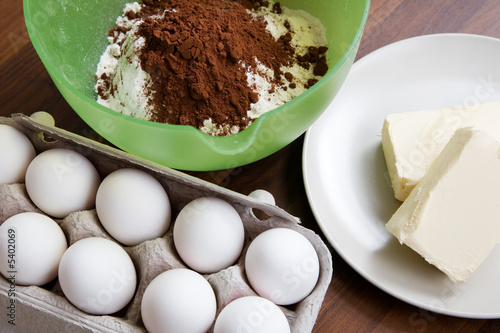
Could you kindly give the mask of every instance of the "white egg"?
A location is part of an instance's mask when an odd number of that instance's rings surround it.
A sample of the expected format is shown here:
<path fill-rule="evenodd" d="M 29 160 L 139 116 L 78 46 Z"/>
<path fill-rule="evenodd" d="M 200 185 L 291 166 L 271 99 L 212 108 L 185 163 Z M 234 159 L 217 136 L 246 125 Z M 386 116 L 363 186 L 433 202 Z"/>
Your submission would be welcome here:
<path fill-rule="evenodd" d="M 7 278 L 10 282 L 21 285 L 32 285 L 41 286 L 53 280 L 57 275 L 60 260 L 67 248 L 67 241 L 62 230 L 56 222 L 47 216 L 38 213 L 30 212 L 15 215 L 6 220 L 0 227 L 0 270 L 3 276 Z"/>
<path fill-rule="evenodd" d="M 142 242 L 160 237 L 165 234 L 171 223 L 171 208 L 168 195 L 160 183 L 152 176 L 142 170 L 127 168 L 117 170 L 106 177 L 99 187 L 96 197 L 96 210 L 101 223 L 110 235 L 123 244 L 130 246 L 136 245 Z"/>
<path fill-rule="evenodd" d="M 259 189 L 252 191 L 248 196 L 257 200 L 261 202 L 269 204 L 274 205 L 276 204 L 274 196 L 269 192 L 265 190 Z"/>
<path fill-rule="evenodd" d="M 28 167 L 26 174 L 26 188 L 29 195 L 32 200 L 37 207 L 47 214 L 59 218 L 63 218 L 73 212 L 90 209 L 94 208 L 95 202 L 95 196 L 100 182 L 100 178 L 96 169 L 89 160 L 77 152 L 68 149 L 57 148 L 46 151 L 35 157 Z"/>
<path fill-rule="evenodd" d="M 217 318 L 214 327 L 214 333 L 232 333 L 236 332 L 255 333 L 290 333 L 290 327 L 286 317 L 281 309 L 276 305 L 270 301 L 264 298 L 256 296 L 245 296 L 237 299 L 228 304 L 220 313 Z"/>
<path fill-rule="evenodd" d="M 187 204 L 179 213 L 175 221 L 173 238 L 175 246 L 180 256 L 189 267 L 201 273 L 211 273 L 216 272 L 228 267 L 236 261 L 240 255 L 244 244 L 244 229 L 242 221 L 237 211 L 228 203 L 222 199 L 211 197 L 203 197 L 194 200 Z"/>
<path fill-rule="evenodd" d="M 70 246 L 61 259 L 59 267 L 59 282 L 62 290 L 67 299 L 78 308 L 90 314 L 102 315 L 111 314 L 120 310 L 128 304 L 134 295 L 137 282 L 135 267 L 127 252 L 118 244 L 110 240 L 98 237 L 92 237 L 79 240 Z"/>
<path fill-rule="evenodd" d="M 143 321 L 146 328 L 150 333 L 155 333 L 159 332 L 164 333 L 200 333 L 208 331 L 214 321 L 216 312 L 216 299 L 213 289 L 205 278 L 199 274 L 191 270 L 180 268 L 176 269 L 172 269 L 162 273 L 152 280 L 145 290 L 141 305 L 141 312 Z"/>
<path fill-rule="evenodd" d="M 34 147 L 28 138 L 19 130 L 9 125 L 0 124 L 0 184 L 7 184 L 24 182 L 26 170 L 29 164 L 36 155 Z"/>
<path fill-rule="evenodd" d="M 259 295 L 268 299 L 279 305 L 289 305 L 299 302 L 309 295 L 316 285 L 319 275 L 319 261 L 316 251 L 307 238 L 298 232 L 287 228 L 275 228 L 266 231 L 258 235 L 249 246 L 245 258 L 245 267 L 246 275 L 252 287 Z"/>

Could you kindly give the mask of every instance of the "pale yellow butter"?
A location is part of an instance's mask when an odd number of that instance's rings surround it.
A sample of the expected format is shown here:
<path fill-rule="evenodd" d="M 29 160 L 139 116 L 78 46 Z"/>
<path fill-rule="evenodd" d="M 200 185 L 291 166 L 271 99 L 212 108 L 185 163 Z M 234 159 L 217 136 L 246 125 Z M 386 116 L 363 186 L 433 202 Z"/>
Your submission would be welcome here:
<path fill-rule="evenodd" d="M 465 281 L 486 258 L 500 239 L 500 143 L 489 133 L 468 127 L 457 130 L 414 189 L 386 225 L 386 229 L 402 243 L 407 245 L 446 274 L 452 281 Z"/>
<path fill-rule="evenodd" d="M 492 102 L 463 108 L 445 108 L 437 110 L 427 110 L 392 114 L 386 117 L 382 131 L 382 145 L 389 175 L 396 200 L 404 201 L 415 186 L 424 175 L 457 129 L 470 126 L 490 133 L 500 141 L 500 102 Z"/>

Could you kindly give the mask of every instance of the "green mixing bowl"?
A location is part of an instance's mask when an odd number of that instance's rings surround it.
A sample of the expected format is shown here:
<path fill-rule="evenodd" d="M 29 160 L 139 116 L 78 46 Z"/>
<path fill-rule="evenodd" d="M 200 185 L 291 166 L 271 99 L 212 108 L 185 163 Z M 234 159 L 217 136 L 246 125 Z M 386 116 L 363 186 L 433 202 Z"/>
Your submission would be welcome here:
<path fill-rule="evenodd" d="M 237 134 L 223 137 L 215 137 L 189 126 L 162 124 L 141 120 L 115 112 L 97 103 L 94 88 L 94 76 L 100 56 L 107 45 L 106 35 L 129 0 L 24 0 L 24 11 L 28 32 L 34 47 L 58 89 L 76 113 L 98 133 L 107 140 L 125 151 L 143 158 L 177 169 L 196 171 L 206 171 L 232 168 L 254 162 L 279 150 L 304 133 L 328 106 L 341 87 L 354 61 L 368 14 L 370 0 L 282 0 L 280 4 L 295 9 L 303 9 L 320 19 L 326 28 L 329 50 L 326 57 L 330 69 L 323 78 L 305 93 L 282 106 L 263 115 L 246 129 Z"/>

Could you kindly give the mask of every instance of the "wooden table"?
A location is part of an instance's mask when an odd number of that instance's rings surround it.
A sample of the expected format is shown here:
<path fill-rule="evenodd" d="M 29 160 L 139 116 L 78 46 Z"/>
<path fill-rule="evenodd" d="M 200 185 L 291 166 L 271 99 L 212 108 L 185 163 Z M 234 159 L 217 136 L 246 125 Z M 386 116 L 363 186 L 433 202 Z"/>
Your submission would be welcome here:
<path fill-rule="evenodd" d="M 314 332 L 393 332 L 434 332 L 438 331 L 463 332 L 500 332 L 500 320 L 474 320 L 458 318 L 432 313 L 407 304 L 383 292 L 359 275 L 332 250 L 334 266 L 334 274 L 315 327 Z M 25 27 L 21 0 L 11 1 L 1 0 L 0 5 L 0 30 L 2 34 L 0 41 L 0 116 L 6 116 L 18 112 L 29 114 L 39 110 L 46 110 L 54 116 L 57 126 L 81 135 L 99 139 L 96 133 L 85 124 L 71 109 L 55 87 L 34 50 L 31 44 Z M 383 46 L 405 38 L 432 33 L 455 32 L 481 34 L 500 38 L 500 2 L 496 0 L 372 0 L 370 13 L 358 55 L 358 59 Z M 310 209 L 304 188 L 301 168 L 303 136 L 287 147 L 267 158 L 249 165 L 229 170 L 210 172 L 189 172 L 195 176 L 245 194 L 255 189 L 265 189 L 274 194 L 277 204 L 291 214 L 301 218 L 304 225 L 320 232 Z"/>

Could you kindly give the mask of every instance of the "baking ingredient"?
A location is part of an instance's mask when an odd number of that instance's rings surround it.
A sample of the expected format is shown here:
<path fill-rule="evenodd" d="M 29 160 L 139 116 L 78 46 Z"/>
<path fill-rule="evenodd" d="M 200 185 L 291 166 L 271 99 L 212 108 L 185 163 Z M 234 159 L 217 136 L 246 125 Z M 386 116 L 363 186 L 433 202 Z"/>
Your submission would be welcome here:
<path fill-rule="evenodd" d="M 500 185 L 500 143 L 485 131 L 473 130 L 469 128 L 464 128 L 457 131 L 421 180 L 386 225 L 387 230 L 393 234 L 400 242 L 407 245 L 449 276 L 454 281 L 465 281 L 486 258 L 500 238 L 500 193 L 498 189 Z"/>
<path fill-rule="evenodd" d="M 241 218 L 236 210 L 228 203 L 221 199 L 213 197 L 202 197 L 189 202 L 179 213 L 175 221 L 173 233 L 175 247 L 183 261 L 190 267 L 200 273 L 213 273 L 228 267 L 236 261 L 240 255 L 244 244 L 244 228 Z"/>
<path fill-rule="evenodd" d="M 141 313 L 144 324 L 149 333 L 176 333 L 180 332 L 187 333 L 192 333 L 207 332 L 215 319 L 217 303 L 213 289 L 204 277 L 194 271 L 181 268 L 176 269 L 172 269 L 162 273 L 153 279 L 146 289 L 143 296 L 141 306 Z"/>
<path fill-rule="evenodd" d="M 47 214 L 57 218 L 63 218 L 73 212 L 94 208 L 95 203 L 95 198 L 98 187 L 100 183 L 100 177 L 97 171 L 90 161 L 82 155 L 72 150 L 61 148 L 55 148 L 44 151 L 34 158 L 28 167 L 26 174 L 26 189 L 31 199 L 37 207 Z"/>
<path fill-rule="evenodd" d="M 0 227 L 0 271 L 5 278 L 14 284 L 23 285 L 30 285 L 41 286 L 50 282 L 57 277 L 59 263 L 63 254 L 67 248 L 67 242 L 63 231 L 55 221 L 45 215 L 33 212 L 26 212 L 14 215 L 5 221 Z"/>
<path fill-rule="evenodd" d="M 137 280 L 134 264 L 125 250 L 116 243 L 110 240 L 98 237 L 88 237 L 80 240 L 72 244 L 62 257 L 59 267 L 59 282 L 62 290 L 67 299 L 77 308 L 90 314 L 100 315 L 111 314 L 120 310 L 128 304 L 135 292 Z"/>
<path fill-rule="evenodd" d="M 275 205 L 276 203 L 273 195 L 269 192 L 265 190 L 259 189 L 252 191 L 248 196 L 257 200 L 261 202 L 266 203 L 271 205 Z"/>
<path fill-rule="evenodd" d="M 314 248 L 307 238 L 298 232 L 288 228 L 274 228 L 263 232 L 254 239 L 249 246 L 245 258 L 245 271 L 251 286 L 259 295 L 266 298 L 279 305 L 289 305 L 299 302 L 309 295 L 316 285 L 319 275 L 319 262 L 317 254 Z"/>
<path fill-rule="evenodd" d="M 92 324 L 89 318 L 105 326 L 111 331 L 126 332 L 147 331 L 142 322 L 140 307 L 143 294 L 148 283 L 161 272 L 172 267 L 182 267 L 182 262 L 176 252 L 172 242 L 172 228 L 164 237 L 142 243 L 133 247 L 123 247 L 132 259 L 137 271 L 137 284 L 136 293 L 130 302 L 121 310 L 113 314 L 101 316 L 86 315 L 65 298 L 59 282 L 55 280 L 40 288 L 18 288 L 23 297 L 15 297 L 18 327 L 28 327 L 23 331 L 32 332 L 40 331 L 47 322 L 38 319 L 40 313 L 60 310 L 50 323 L 52 333 L 58 327 L 57 331 L 73 332 L 78 331 Z M 50 129 L 50 137 L 57 138 L 57 142 L 51 140 L 47 143 L 47 135 L 41 135 L 36 126 L 32 126 L 30 119 L 25 120 L 23 127 L 34 140 L 35 147 L 42 149 L 48 146 L 63 145 L 71 148 L 90 158 L 103 176 L 115 170 L 126 166 L 146 170 L 163 183 L 170 196 L 173 212 L 177 214 L 188 199 L 206 195 L 223 195 L 224 200 L 236 207 L 246 227 L 252 229 L 252 234 L 247 235 L 247 239 L 258 230 L 284 225 L 288 225 L 301 231 L 305 229 L 297 223 L 297 219 L 274 207 L 262 207 L 263 211 L 273 215 L 278 213 L 279 217 L 274 217 L 268 220 L 256 222 L 248 210 L 253 205 L 242 196 L 222 189 L 203 181 L 166 168 L 155 167 L 146 161 L 103 145 L 97 145 L 74 134 L 55 128 Z M 216 295 L 220 310 L 233 299 L 245 295 L 254 294 L 247 281 L 243 267 L 244 256 L 240 256 L 236 264 L 217 273 L 206 276 Z M 315 292 L 302 302 L 283 310 L 301 332 L 310 332 L 324 297 L 323 292 L 328 284 L 331 266 L 326 265 L 322 274 L 326 274 L 317 287 L 319 292 Z M 96 209 L 71 214 L 63 220 L 56 220 L 63 228 L 70 245 L 80 239 L 92 236 L 109 237 L 97 218 Z M 9 217 L 21 211 L 35 211 L 36 207 L 31 202 L 25 190 L 24 184 L 0 185 L 0 223 Z M 312 241 L 324 261 L 328 263 L 330 255 L 329 251 L 318 236 L 310 233 Z M 5 291 L 9 290 L 9 281 L 0 276 L 0 287 Z M 93 279 L 102 272 L 95 266 Z M 5 301 L 10 301 L 4 291 L 0 297 Z M 35 301 L 20 304 L 27 298 Z M 8 316 L 10 309 L 5 309 Z M 69 318 L 78 319 L 65 321 Z"/>
<path fill-rule="evenodd" d="M 101 223 L 109 234 L 120 242 L 128 246 L 132 246 L 164 235 L 171 223 L 171 208 L 168 195 L 159 181 L 145 171 L 129 168 L 124 168 L 113 172 L 104 179 L 98 189 L 96 197 L 96 210 Z"/>
<path fill-rule="evenodd" d="M 25 182 L 24 181 L 26 170 L 29 164 L 36 155 L 35 149 L 27 137 L 19 130 L 11 126 L 3 124 L 0 124 L 0 184 L 8 184 Z"/>
<path fill-rule="evenodd" d="M 404 201 L 415 186 L 424 175 L 457 129 L 470 126 L 490 133 L 498 140 L 500 140 L 500 102 L 491 102 L 460 108 L 447 108 L 399 113 L 392 114 L 386 117 L 382 131 L 382 145 L 391 182 L 395 197 L 399 200 Z"/>
<path fill-rule="evenodd" d="M 236 133 L 248 126 L 262 114 L 283 104 L 301 94 L 318 81 L 328 70 L 325 54 L 327 50 L 325 29 L 320 21 L 304 11 L 288 9 L 270 1 L 239 1 L 197 0 L 146 1 L 141 4 L 135 3 L 126 4 L 123 15 L 116 20 L 117 27 L 111 30 L 109 38 L 110 44 L 101 57 L 96 71 L 98 102 L 116 111 L 139 118 L 159 122 L 194 126 L 211 135 L 227 135 Z"/>
<path fill-rule="evenodd" d="M 257 333 L 290 333 L 290 326 L 282 310 L 272 302 L 264 298 L 256 296 L 245 296 L 237 299 L 228 304 L 221 312 L 218 316 L 214 328 L 214 333 L 254 332 Z"/>

